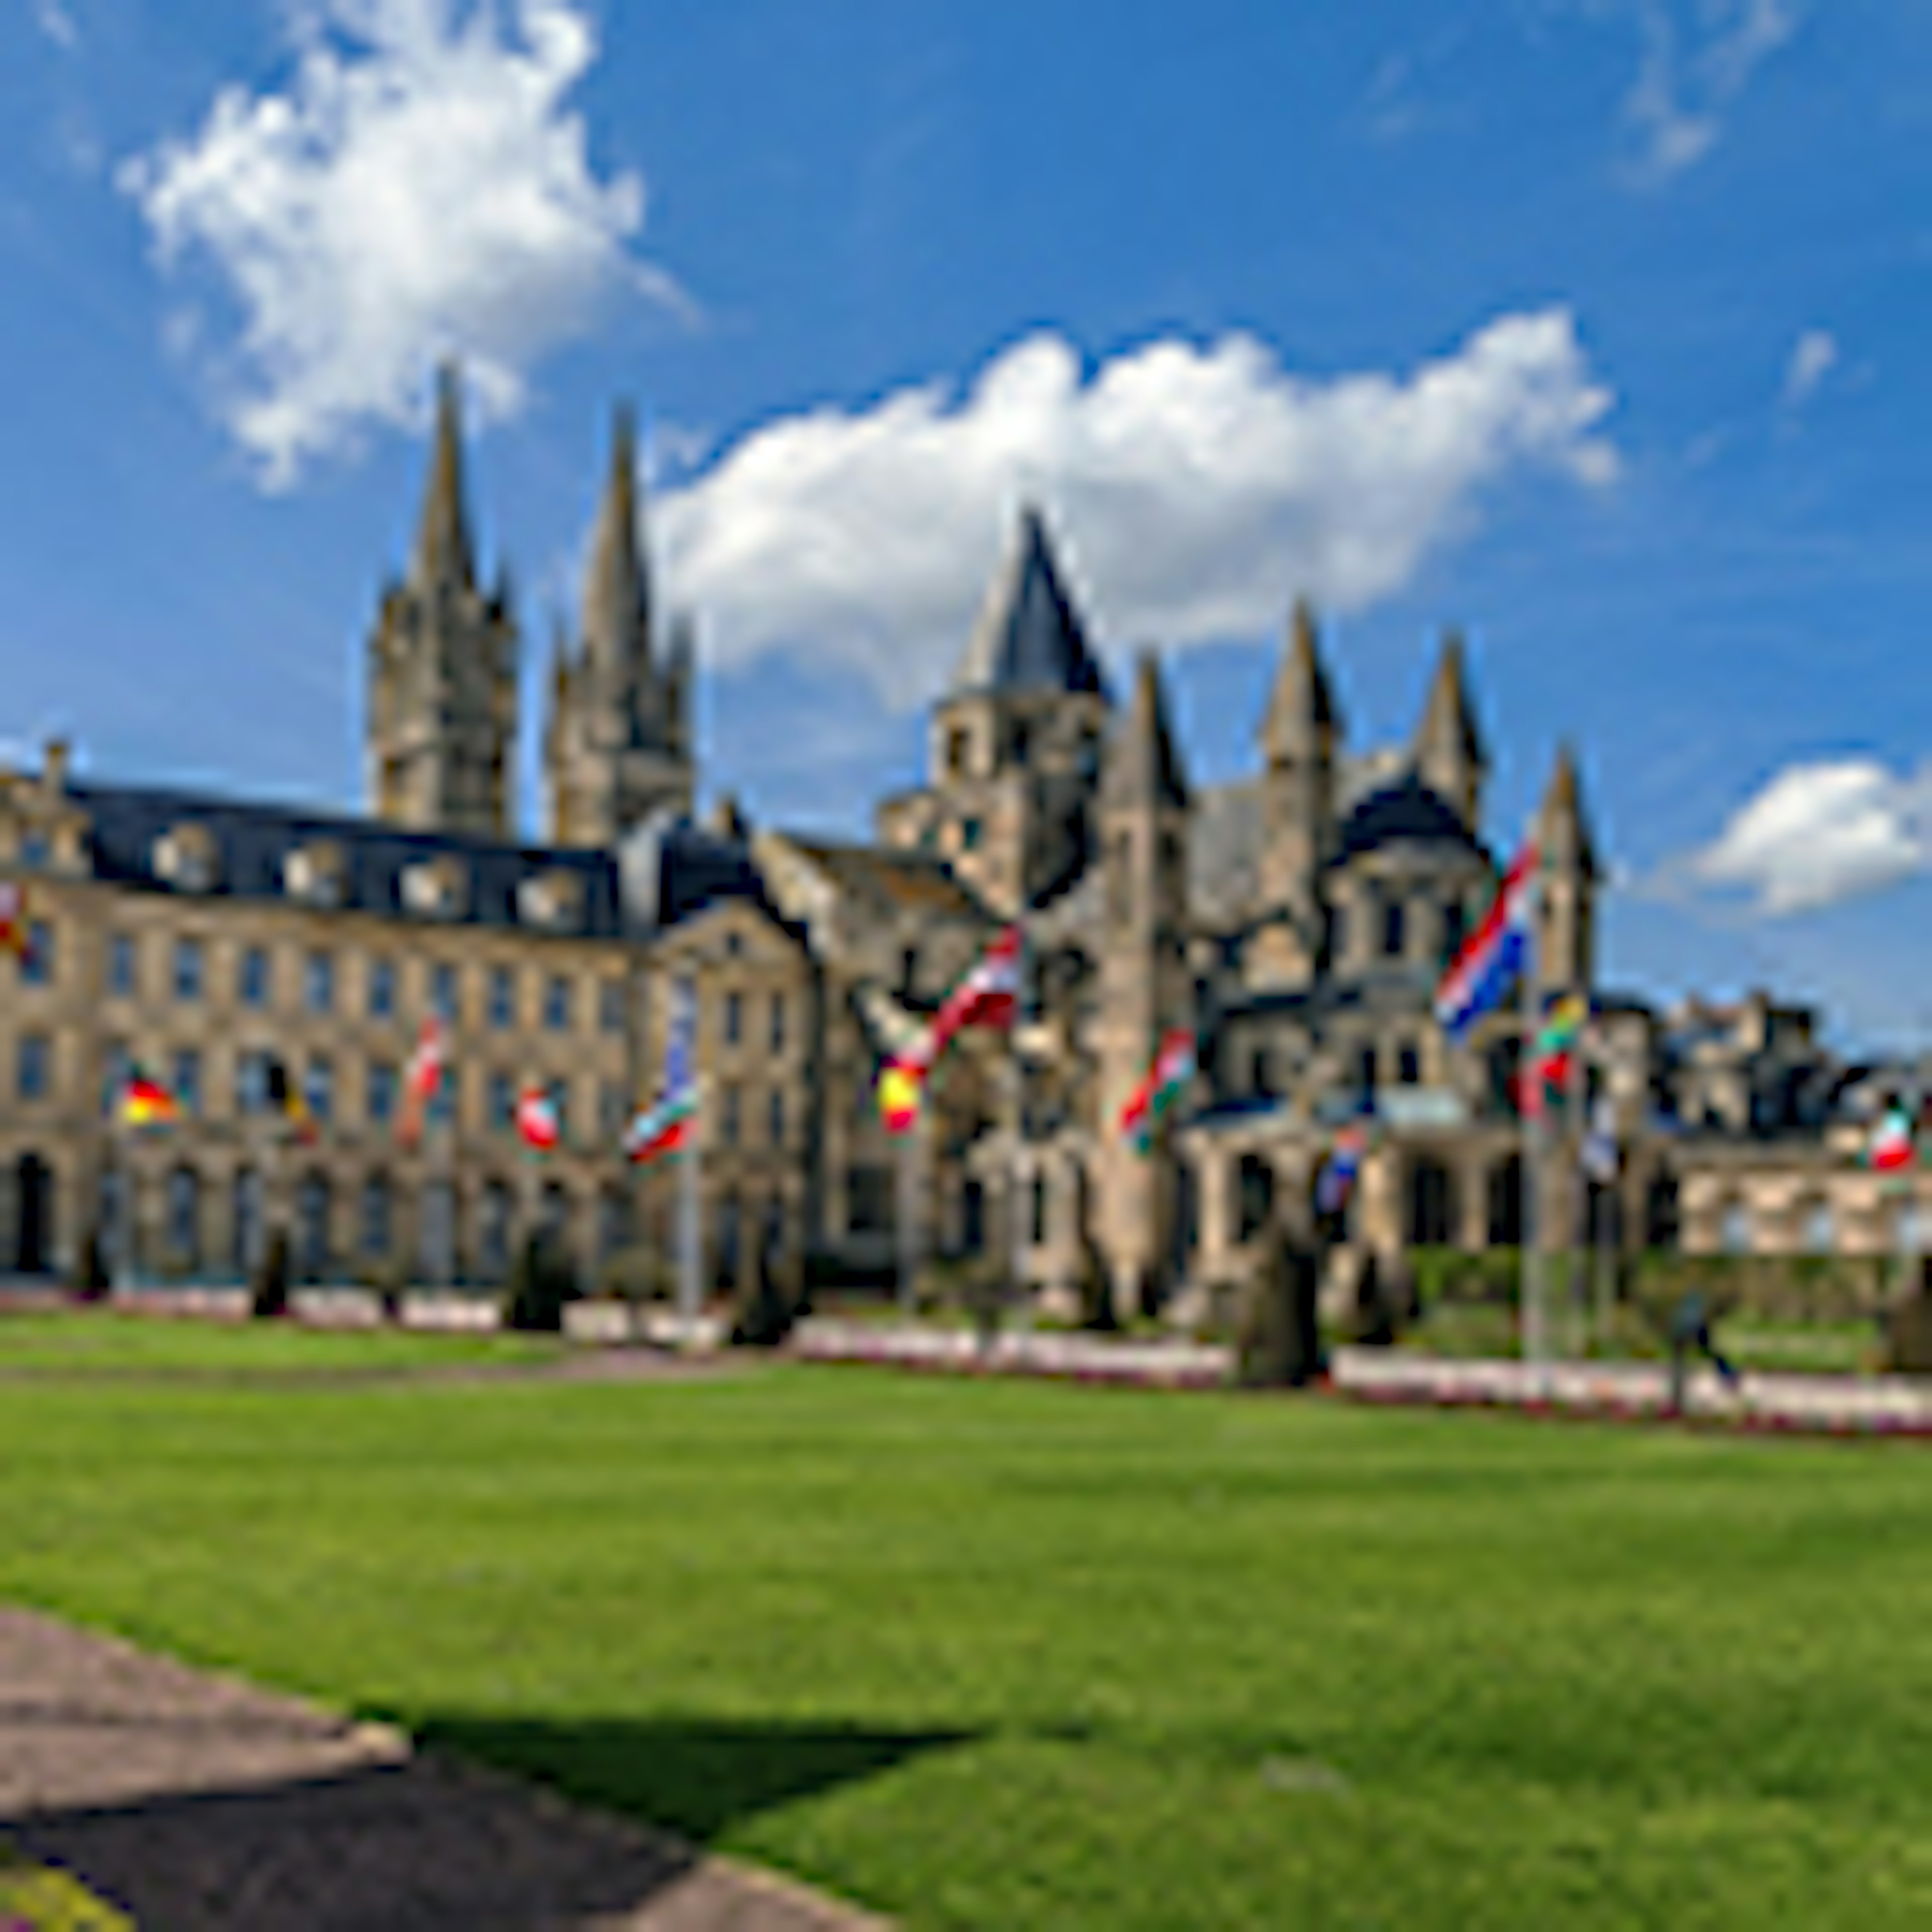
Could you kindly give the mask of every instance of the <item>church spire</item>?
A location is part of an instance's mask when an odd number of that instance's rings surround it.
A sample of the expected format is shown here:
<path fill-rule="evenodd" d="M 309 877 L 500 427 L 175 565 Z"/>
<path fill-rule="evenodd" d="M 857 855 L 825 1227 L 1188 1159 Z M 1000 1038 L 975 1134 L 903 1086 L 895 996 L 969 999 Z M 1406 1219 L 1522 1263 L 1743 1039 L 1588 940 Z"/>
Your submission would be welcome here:
<path fill-rule="evenodd" d="M 1560 742 L 1540 811 L 1540 840 L 1545 862 L 1594 880 L 1598 875 L 1598 867 L 1573 752 L 1568 740 Z"/>
<path fill-rule="evenodd" d="M 445 582 L 467 590 L 474 586 L 474 561 L 464 500 L 460 418 L 460 378 L 455 363 L 446 360 L 437 368 L 436 418 L 431 466 L 418 536 L 414 574 L 419 587 Z"/>
<path fill-rule="evenodd" d="M 616 414 L 610 466 L 585 580 L 581 621 L 586 663 L 600 666 L 622 682 L 648 665 L 650 654 L 649 585 L 638 538 L 636 440 L 634 412 L 628 405 L 620 405 Z"/>
<path fill-rule="evenodd" d="M 1287 646 L 1282 654 L 1262 728 L 1263 756 L 1270 764 L 1289 764 L 1323 750 L 1324 737 L 1331 742 L 1340 721 L 1319 652 L 1314 613 L 1306 599 L 1299 598 L 1294 607 Z"/>
<path fill-rule="evenodd" d="M 1468 692 L 1463 639 L 1459 632 L 1447 633 L 1413 752 L 1414 769 L 1422 783 L 1453 807 L 1473 832 L 1478 823 L 1488 759 Z"/>
<path fill-rule="evenodd" d="M 1120 725 L 1108 760 L 1104 783 L 1106 802 L 1112 806 L 1144 804 L 1186 807 L 1190 801 L 1187 783 L 1169 727 L 1157 653 L 1143 649 L 1137 662 L 1134 686 L 1128 713 Z"/>

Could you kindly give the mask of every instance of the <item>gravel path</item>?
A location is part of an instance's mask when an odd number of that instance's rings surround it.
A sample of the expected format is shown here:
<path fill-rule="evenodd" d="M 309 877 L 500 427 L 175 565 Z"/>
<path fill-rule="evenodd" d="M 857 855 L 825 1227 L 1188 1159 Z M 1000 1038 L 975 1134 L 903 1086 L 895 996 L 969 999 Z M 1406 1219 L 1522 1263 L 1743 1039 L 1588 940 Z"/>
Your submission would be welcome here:
<path fill-rule="evenodd" d="M 32 1613 L 0 1607 L 0 1839 L 29 1861 L 64 1870 L 141 1928 L 182 1932 L 481 1932 L 488 1928 L 634 1928 L 635 1932 L 855 1932 L 881 1923 L 778 1879 L 734 1866 L 641 1826 L 578 1809 L 501 1775 L 412 1749 L 398 1733 L 347 1722 L 296 1700 L 198 1672 Z"/>

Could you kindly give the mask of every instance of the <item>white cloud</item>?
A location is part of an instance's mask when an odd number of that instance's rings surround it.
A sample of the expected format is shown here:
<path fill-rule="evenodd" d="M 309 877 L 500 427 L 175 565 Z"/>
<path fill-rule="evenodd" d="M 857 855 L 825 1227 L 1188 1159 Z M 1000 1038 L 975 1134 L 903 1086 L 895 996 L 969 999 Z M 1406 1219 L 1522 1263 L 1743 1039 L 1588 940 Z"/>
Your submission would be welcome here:
<path fill-rule="evenodd" d="M 1277 625 L 1298 591 L 1347 610 L 1402 588 L 1428 556 L 1468 526 L 1484 486 L 1526 467 L 1553 467 L 1591 484 L 1615 474 L 1614 450 L 1594 432 L 1613 400 L 1593 379 L 1566 310 L 1504 316 L 1406 378 L 1370 373 L 1316 382 L 1294 376 L 1254 337 L 1233 334 L 1208 346 L 1158 340 L 1084 374 L 1075 350 L 1052 333 L 1021 341 L 990 363 L 964 396 L 938 382 L 899 392 L 861 411 L 828 406 L 766 425 L 725 451 L 701 478 L 662 498 L 656 518 L 668 583 L 702 614 L 706 647 L 727 664 L 783 648 L 856 668 L 897 708 L 923 702 L 960 651 L 1018 502 L 1042 502 L 1096 629 L 1117 641 L 1148 637 L 1174 646 L 1256 634 Z"/>
<path fill-rule="evenodd" d="M 78 52 L 81 41 L 77 20 L 64 0 L 30 0 L 36 24 L 46 38 L 68 52 Z"/>
<path fill-rule="evenodd" d="M 1743 888 L 1755 896 L 1756 910 L 1772 916 L 1810 910 L 1894 884 L 1932 866 L 1932 763 L 1900 777 L 1873 759 L 1853 758 L 1796 764 L 1777 774 L 1731 817 L 1718 840 L 1690 861 L 1691 877 L 1707 886 Z"/>
<path fill-rule="evenodd" d="M 1787 362 L 1783 388 L 1783 400 L 1787 408 L 1796 408 L 1807 400 L 1840 359 L 1839 346 L 1833 334 L 1822 328 L 1810 328 L 1802 333 L 1795 343 Z"/>
<path fill-rule="evenodd" d="M 1795 0 L 1701 0 L 1694 28 L 1680 33 L 1677 10 L 1666 0 L 1637 0 L 1635 14 L 1644 46 L 1638 76 L 1624 101 L 1624 114 L 1639 139 L 1639 176 L 1653 183 L 1672 178 L 1705 158 L 1721 136 L 1725 116 L 1764 62 L 1787 43 L 1797 32 L 1801 11 Z"/>
<path fill-rule="evenodd" d="M 242 323 L 228 369 L 214 373 L 224 418 L 272 487 L 287 485 L 307 460 L 340 446 L 370 421 L 410 422 L 420 408 L 426 364 L 440 352 L 460 352 L 486 412 L 501 415 L 518 406 L 528 367 L 548 349 L 590 327 L 608 300 L 626 290 L 679 300 L 670 283 L 626 253 L 644 219 L 644 185 L 631 172 L 599 181 L 587 158 L 584 122 L 562 104 L 595 57 L 596 38 L 586 16 L 566 0 L 516 0 L 514 32 L 500 28 L 496 8 L 452 0 L 317 0 L 292 16 L 299 61 L 286 92 L 253 96 L 236 87 L 220 93 L 198 132 L 124 164 L 119 181 L 142 208 L 164 266 L 190 250 L 205 250 L 238 303 Z"/>

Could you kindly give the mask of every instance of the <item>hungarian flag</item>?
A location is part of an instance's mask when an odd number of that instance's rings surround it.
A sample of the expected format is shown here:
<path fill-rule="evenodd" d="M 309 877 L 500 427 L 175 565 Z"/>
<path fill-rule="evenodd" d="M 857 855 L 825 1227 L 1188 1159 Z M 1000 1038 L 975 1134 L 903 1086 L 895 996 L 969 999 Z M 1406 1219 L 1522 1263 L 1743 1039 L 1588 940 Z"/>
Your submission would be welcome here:
<path fill-rule="evenodd" d="M 1148 1073 L 1139 1082 L 1122 1108 L 1118 1125 L 1121 1136 L 1132 1141 L 1137 1152 L 1145 1154 L 1150 1150 L 1156 1125 L 1182 1092 L 1196 1071 L 1196 1046 L 1192 1035 L 1184 1030 L 1174 1030 L 1164 1035 Z"/>
<path fill-rule="evenodd" d="M 515 1112 L 517 1132 L 526 1146 L 538 1152 L 554 1150 L 560 1138 L 560 1126 L 556 1105 L 548 1091 L 535 1085 L 525 1088 L 519 1096 Z"/>
<path fill-rule="evenodd" d="M 179 1107 L 173 1095 L 158 1082 L 152 1078 L 136 1064 L 130 1068 L 123 1086 L 121 1100 L 121 1114 L 124 1124 L 136 1127 L 172 1122 L 178 1118 Z"/>
<path fill-rule="evenodd" d="M 0 950 L 12 952 L 16 957 L 25 960 L 31 950 L 31 930 L 27 916 L 26 895 L 23 887 L 14 881 L 0 881 Z"/>
<path fill-rule="evenodd" d="M 926 1064 L 935 1061 L 955 1034 L 966 1027 L 1011 1028 L 1016 1017 L 1021 982 L 1022 930 L 1017 924 L 1006 929 L 947 996 L 932 1024 Z"/>
<path fill-rule="evenodd" d="M 447 1064 L 446 1038 L 441 1019 L 433 1014 L 424 1020 L 404 1072 L 405 1098 L 398 1123 L 400 1137 L 406 1144 L 413 1145 L 420 1134 L 424 1111 L 440 1088 Z"/>
<path fill-rule="evenodd" d="M 657 1102 L 634 1117 L 622 1136 L 622 1150 L 633 1163 L 643 1164 L 686 1148 L 696 1114 L 698 1093 L 695 1067 L 697 999 L 694 983 L 687 980 L 676 982 L 673 994 L 663 1087 Z"/>
<path fill-rule="evenodd" d="M 1575 1065 L 1574 1051 L 1589 1016 L 1589 1002 L 1582 995 L 1568 995 L 1550 1010 L 1534 1043 L 1530 1069 L 1517 1076 L 1516 1098 L 1519 1110 L 1528 1115 L 1540 1113 L 1550 1087 L 1561 1088 L 1568 1082 Z"/>
<path fill-rule="evenodd" d="M 1895 1172 L 1909 1167 L 1915 1159 L 1911 1122 L 1904 1109 L 1894 1105 L 1888 1108 L 1878 1124 L 1868 1153 L 1869 1165 L 1880 1172 Z"/>

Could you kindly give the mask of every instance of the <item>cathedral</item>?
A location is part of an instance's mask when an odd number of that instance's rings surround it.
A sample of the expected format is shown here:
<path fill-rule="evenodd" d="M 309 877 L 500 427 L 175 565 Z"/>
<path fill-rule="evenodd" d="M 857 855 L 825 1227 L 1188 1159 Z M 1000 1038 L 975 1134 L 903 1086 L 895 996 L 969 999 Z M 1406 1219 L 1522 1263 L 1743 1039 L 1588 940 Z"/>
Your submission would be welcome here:
<path fill-rule="evenodd" d="M 367 644 L 366 811 L 358 816 L 96 780 L 52 744 L 39 771 L 0 772 L 0 877 L 23 895 L 26 934 L 1 1010 L 0 1272 L 61 1270 L 98 1238 L 136 1281 L 238 1279 L 279 1225 L 306 1280 L 494 1286 L 531 1226 L 562 1244 L 586 1283 L 662 1279 L 676 1210 L 670 1174 L 626 1162 L 621 1132 L 662 1078 L 674 986 L 698 991 L 704 1251 L 714 1286 L 887 1280 L 901 1256 L 992 1254 L 1046 1307 L 1066 1302 L 1096 1252 L 1118 1310 L 1187 1319 L 1253 1268 L 1283 1192 L 1307 1190 L 1342 1126 L 1373 1126 L 1348 1225 L 1350 1252 L 1613 1238 L 1652 1245 L 1883 1246 L 1902 1208 L 1859 1190 L 1834 1136 L 1851 1076 L 1819 1046 L 1810 1014 L 1766 998 L 1664 1012 L 1597 984 L 1594 917 L 1603 864 L 1574 754 L 1555 750 L 1534 829 L 1544 865 L 1534 986 L 1454 1042 L 1432 1016 L 1440 974 L 1494 896 L 1504 846 L 1484 820 L 1490 757 L 1464 642 L 1443 638 L 1408 741 L 1352 750 L 1335 669 L 1312 610 L 1288 611 L 1246 778 L 1210 788 L 1190 778 L 1156 652 L 1142 652 L 1117 689 L 1066 568 L 1067 533 L 1027 508 L 929 720 L 924 783 L 879 802 L 869 841 L 753 823 L 728 797 L 698 824 L 690 714 L 700 633 L 653 580 L 630 416 L 615 421 L 574 632 L 553 639 L 541 724 L 543 836 L 527 842 L 516 823 L 522 638 L 506 570 L 484 571 L 472 538 L 458 380 L 441 375 L 424 498 L 406 568 L 380 592 Z M 1010 1034 L 969 1030 L 940 1063 L 908 1156 L 880 1123 L 873 1082 L 996 934 L 1017 922 L 1027 938 L 1021 1021 Z M 1589 1001 L 1592 1042 L 1526 1181 L 1516 1099 L 1526 1028 L 1562 994 Z M 1117 1124 L 1164 1034 L 1194 1037 L 1199 1071 L 1144 1153 Z M 448 1071 L 420 1138 L 398 1136 L 399 1083 L 418 1029 L 432 1015 L 447 1028 Z M 169 1085 L 183 1117 L 164 1132 L 127 1132 L 116 1100 L 132 1066 Z M 1622 1156 L 1615 1179 L 1585 1181 L 1576 1158 L 1586 1107 L 1604 1102 Z M 514 1132 L 517 1097 L 536 1088 L 556 1107 L 560 1144 L 532 1160 Z M 272 1061 L 298 1082 L 313 1130 L 295 1138 L 268 1096 Z"/>

